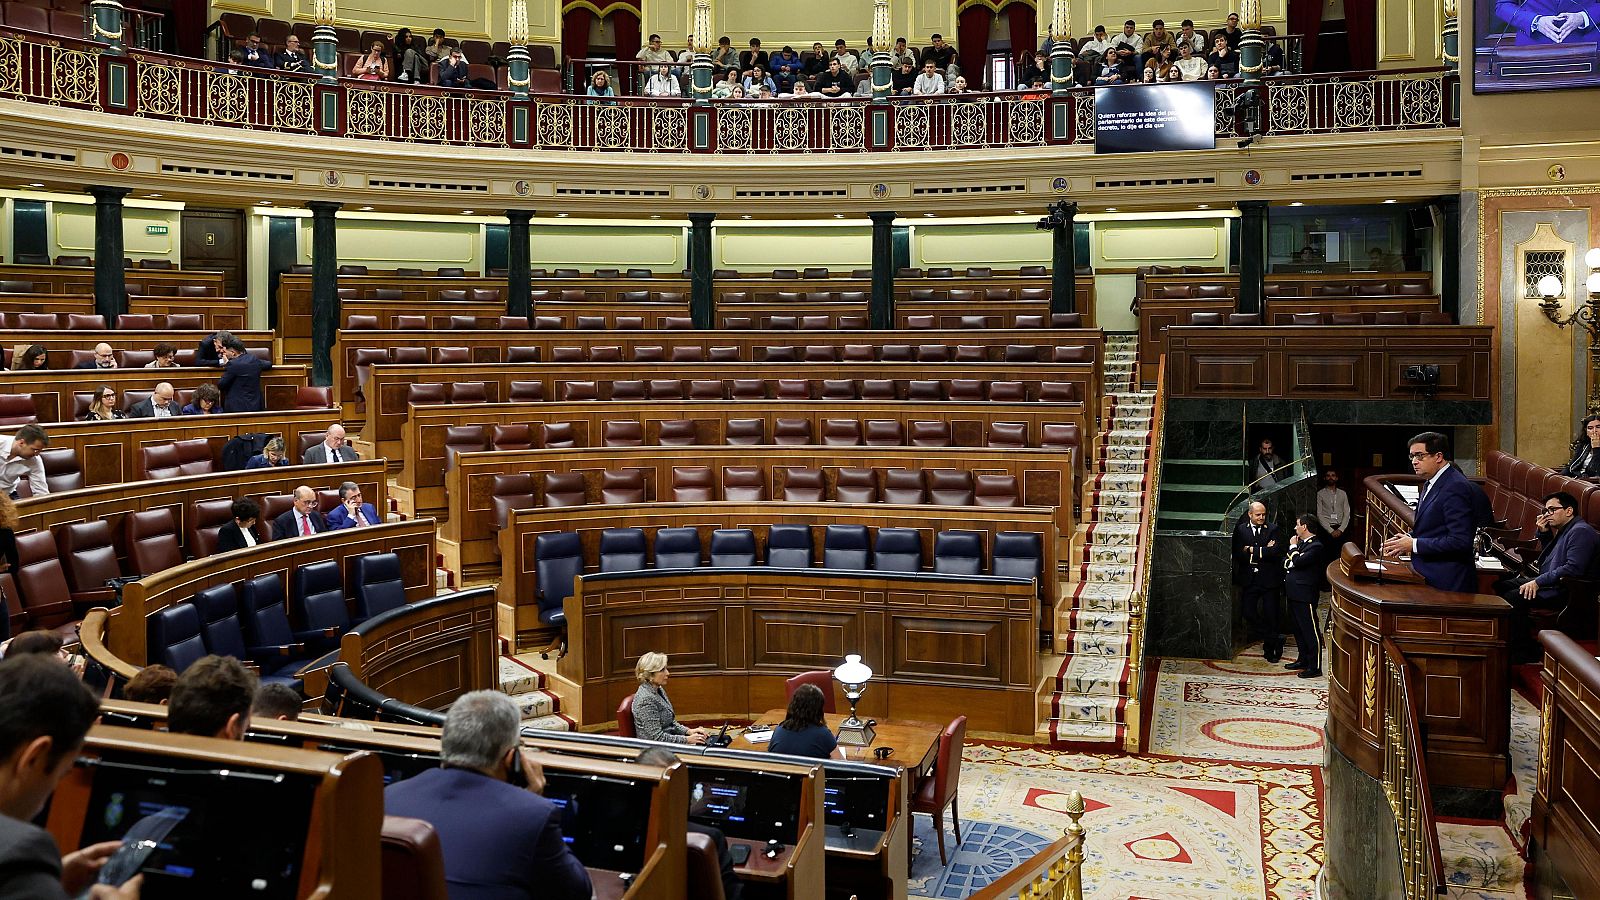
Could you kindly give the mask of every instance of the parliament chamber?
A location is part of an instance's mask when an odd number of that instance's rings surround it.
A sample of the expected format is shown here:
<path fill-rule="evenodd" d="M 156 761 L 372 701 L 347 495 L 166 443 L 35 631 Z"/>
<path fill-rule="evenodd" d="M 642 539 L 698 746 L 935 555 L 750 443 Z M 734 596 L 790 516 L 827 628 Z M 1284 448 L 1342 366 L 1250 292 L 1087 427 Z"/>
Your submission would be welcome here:
<path fill-rule="evenodd" d="M 1062 0 L 815 0 L 809 3 L 502 0 L 480 4 L 0 1 L 0 799 L 0 896 L 729 900 L 1600 897 L 1600 608 L 1600 55 L 1600 11 L 1589 5 L 1294 0 L 1108 9 Z"/>

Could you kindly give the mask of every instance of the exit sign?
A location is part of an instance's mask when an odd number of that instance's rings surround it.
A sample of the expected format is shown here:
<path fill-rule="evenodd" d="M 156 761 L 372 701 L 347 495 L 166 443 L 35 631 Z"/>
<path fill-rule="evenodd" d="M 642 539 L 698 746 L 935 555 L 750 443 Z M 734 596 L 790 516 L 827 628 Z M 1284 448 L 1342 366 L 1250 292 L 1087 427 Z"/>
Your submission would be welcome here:
<path fill-rule="evenodd" d="M 146 231 L 147 235 L 165 235 L 169 233 L 169 226 L 163 225 L 146 225 Z"/>

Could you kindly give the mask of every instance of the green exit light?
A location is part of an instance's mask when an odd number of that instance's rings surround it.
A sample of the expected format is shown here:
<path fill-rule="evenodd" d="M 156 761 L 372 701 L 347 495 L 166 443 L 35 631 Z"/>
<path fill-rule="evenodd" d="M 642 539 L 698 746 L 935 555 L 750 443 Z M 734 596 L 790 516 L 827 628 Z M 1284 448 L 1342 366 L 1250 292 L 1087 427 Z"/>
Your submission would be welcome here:
<path fill-rule="evenodd" d="M 146 225 L 146 231 L 147 235 L 165 235 L 169 233 L 169 226 L 163 225 Z"/>

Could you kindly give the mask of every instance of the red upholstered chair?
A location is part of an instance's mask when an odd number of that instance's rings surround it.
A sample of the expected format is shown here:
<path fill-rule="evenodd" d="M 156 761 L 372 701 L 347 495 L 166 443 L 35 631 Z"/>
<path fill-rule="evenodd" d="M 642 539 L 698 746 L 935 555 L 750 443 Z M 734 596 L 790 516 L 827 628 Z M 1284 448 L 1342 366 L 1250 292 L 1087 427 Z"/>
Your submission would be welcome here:
<path fill-rule="evenodd" d="M 835 490 L 837 501 L 847 503 L 866 503 L 877 502 L 879 498 L 876 469 L 853 467 L 842 467 L 837 470 Z M 918 485 L 920 493 L 920 475 Z"/>
<path fill-rule="evenodd" d="M 537 504 L 533 475 L 520 473 L 518 474 L 498 474 L 493 477 L 491 489 L 491 497 L 496 519 L 497 527 L 503 529 L 507 527 L 510 514 L 514 510 L 535 508 Z"/>
<path fill-rule="evenodd" d="M 163 480 L 179 476 L 180 459 L 176 447 L 171 443 L 163 443 L 140 448 L 139 465 L 142 480 Z"/>
<path fill-rule="evenodd" d="M 824 498 L 824 482 L 821 470 L 789 467 L 782 469 L 784 480 L 781 497 L 784 501 L 797 502 L 822 502 Z"/>
<path fill-rule="evenodd" d="M 810 684 L 822 691 L 824 698 L 823 712 L 830 715 L 836 711 L 834 684 L 832 672 L 827 670 L 805 672 L 787 679 L 785 683 L 786 701 L 792 698 L 797 688 L 805 684 Z"/>
<path fill-rule="evenodd" d="M 904 434 L 904 429 L 901 422 L 897 420 L 868 419 L 865 424 L 865 445 L 870 446 L 885 446 L 896 447 L 905 445 Z"/>
<path fill-rule="evenodd" d="M 633 694 L 626 694 L 620 703 L 617 710 L 618 736 L 632 738 L 637 736 L 633 713 Z"/>
<path fill-rule="evenodd" d="M 0 425 L 18 425 L 34 423 L 38 421 L 37 409 L 32 395 L 18 394 L 0 394 Z"/>
<path fill-rule="evenodd" d="M 969 506 L 974 504 L 974 487 L 972 474 L 966 470 L 946 469 L 928 469 L 925 473 L 929 490 L 929 502 L 935 505 L 946 506 Z"/>
<path fill-rule="evenodd" d="M 552 423 L 541 423 L 541 448 L 569 448 L 577 446 L 576 433 L 572 423 L 568 422 L 556 422 Z"/>
<path fill-rule="evenodd" d="M 644 445 L 645 436 L 643 423 L 635 420 L 607 420 L 602 423 L 602 445 L 608 447 L 635 447 Z"/>
<path fill-rule="evenodd" d="M 699 443 L 694 421 L 675 419 L 660 422 L 655 444 L 663 446 L 691 446 Z"/>
<path fill-rule="evenodd" d="M 862 442 L 861 423 L 855 419 L 824 419 L 822 430 L 822 443 L 826 446 L 860 446 Z"/>
<path fill-rule="evenodd" d="M 714 500 L 715 488 L 712 468 L 703 466 L 674 466 L 671 473 L 671 491 L 674 502 L 708 502 Z"/>
<path fill-rule="evenodd" d="M 49 492 L 56 493 L 84 488 L 85 482 L 76 449 L 69 447 L 43 449 L 39 455 L 43 463 Z"/>
<path fill-rule="evenodd" d="M 98 314 L 67 313 L 67 329 L 72 330 L 105 330 L 107 326 L 105 317 Z"/>
<path fill-rule="evenodd" d="M 91 521 L 72 523 L 63 527 L 58 534 L 58 546 L 66 560 L 65 572 L 76 608 L 74 613 L 81 615 L 96 601 L 109 602 L 114 593 L 107 588 L 107 581 L 119 578 L 123 575 L 117 556 L 110 524 L 104 518 Z"/>
<path fill-rule="evenodd" d="M 442 383 L 413 383 L 408 386 L 407 395 L 407 403 L 415 405 L 426 405 L 443 404 L 447 402 L 446 386 Z"/>
<path fill-rule="evenodd" d="M 474 403 L 485 403 L 489 401 L 489 387 L 487 383 L 482 381 L 468 381 L 466 382 L 452 382 L 449 387 L 449 395 L 451 404 Z"/>
<path fill-rule="evenodd" d="M 471 425 L 447 426 L 444 444 L 447 471 L 455 469 L 458 455 L 465 452 L 480 452 L 488 449 L 488 439 L 485 426 L 475 424 Z"/>
<path fill-rule="evenodd" d="M 124 313 L 117 316 L 117 328 L 123 330 L 152 330 L 156 327 L 153 314 L 134 314 Z"/>
<path fill-rule="evenodd" d="M 585 484 L 581 473 L 546 473 L 544 480 L 544 507 L 564 507 L 581 506 L 587 503 Z"/>
<path fill-rule="evenodd" d="M 434 828 L 425 820 L 384 815 L 381 831 L 381 872 L 384 896 L 390 900 L 449 900 L 441 846 Z"/>
<path fill-rule="evenodd" d="M 724 389 L 722 381 L 718 379 L 695 379 L 690 381 L 688 399 L 693 400 L 724 400 Z"/>
<path fill-rule="evenodd" d="M 197 438 L 177 441 L 172 444 L 178 455 L 180 475 L 195 475 L 212 473 L 215 468 L 215 461 L 209 440 L 205 438 Z"/>
<path fill-rule="evenodd" d="M 221 498 L 190 502 L 186 515 L 186 547 L 195 558 L 207 557 L 214 553 L 219 529 L 232 520 L 232 499 Z"/>
<path fill-rule="evenodd" d="M 534 448 L 532 429 L 528 424 L 498 424 L 493 426 L 491 434 L 492 447 L 497 450 L 525 450 Z"/>
<path fill-rule="evenodd" d="M 511 381 L 508 399 L 511 402 L 536 402 L 543 401 L 545 395 L 543 381 Z"/>
<path fill-rule="evenodd" d="M 764 474 L 761 468 L 754 466 L 728 466 L 723 468 L 723 499 L 730 501 L 759 502 L 766 500 L 766 490 Z"/>
<path fill-rule="evenodd" d="M 130 574 L 144 576 L 180 565 L 184 561 L 180 546 L 177 518 L 171 507 L 129 513 L 124 519 L 125 537 Z"/>
<path fill-rule="evenodd" d="M 19 567 L 14 574 L 16 585 L 21 596 L 20 603 L 29 628 L 55 629 L 67 634 L 75 632 L 77 618 L 74 614 L 71 591 L 65 576 L 54 535 L 49 530 L 40 530 L 16 535 Z"/>
<path fill-rule="evenodd" d="M 946 862 L 943 825 L 944 809 L 950 808 L 955 829 L 957 849 L 961 843 L 957 805 L 961 760 L 967 720 L 964 715 L 953 720 L 940 735 L 937 754 L 933 771 L 915 786 L 912 801 L 912 812 L 928 814 L 933 817 L 942 866 Z"/>
<path fill-rule="evenodd" d="M 727 420 L 724 438 L 724 443 L 728 445 L 756 445 L 765 443 L 765 427 L 764 420 L 759 418 L 736 418 Z"/>
<path fill-rule="evenodd" d="M 318 410 L 332 407 L 331 387 L 325 386 L 298 386 L 297 389 L 294 408 L 298 410 Z"/>
<path fill-rule="evenodd" d="M 697 832 L 688 832 L 685 836 L 688 896 L 703 900 L 726 900 L 719 858 L 715 845 L 708 834 Z"/>
<path fill-rule="evenodd" d="M 636 468 L 629 468 L 616 471 L 607 470 L 602 473 L 601 490 L 601 502 L 606 504 L 625 503 L 647 503 L 647 490 L 644 470 Z"/>

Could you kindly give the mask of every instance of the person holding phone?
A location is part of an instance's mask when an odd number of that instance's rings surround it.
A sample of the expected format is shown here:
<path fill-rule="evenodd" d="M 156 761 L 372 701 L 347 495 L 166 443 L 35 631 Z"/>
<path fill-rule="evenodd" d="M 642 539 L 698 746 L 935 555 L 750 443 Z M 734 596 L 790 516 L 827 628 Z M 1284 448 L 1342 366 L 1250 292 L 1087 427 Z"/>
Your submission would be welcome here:
<path fill-rule="evenodd" d="M 540 795 L 546 779 L 536 758 L 520 746 L 520 714 L 514 701 L 499 691 L 481 690 L 465 694 L 451 704 L 441 738 L 441 767 L 389 785 L 384 794 L 385 814 L 423 819 L 436 829 L 443 854 L 447 887 L 452 897 L 535 898 L 542 900 L 589 900 L 593 891 L 588 872 L 563 841 L 557 806 Z"/>
<path fill-rule="evenodd" d="M 352 67 L 351 76 L 363 80 L 371 80 L 375 81 L 388 80 L 390 73 L 390 63 L 382 41 L 373 41 L 369 52 L 358 60 Z"/>
<path fill-rule="evenodd" d="M 336 530 L 381 524 L 382 520 L 372 504 L 363 502 L 360 487 L 353 482 L 348 481 L 341 484 L 339 490 L 340 504 L 328 513 L 326 517 L 329 530 Z"/>

